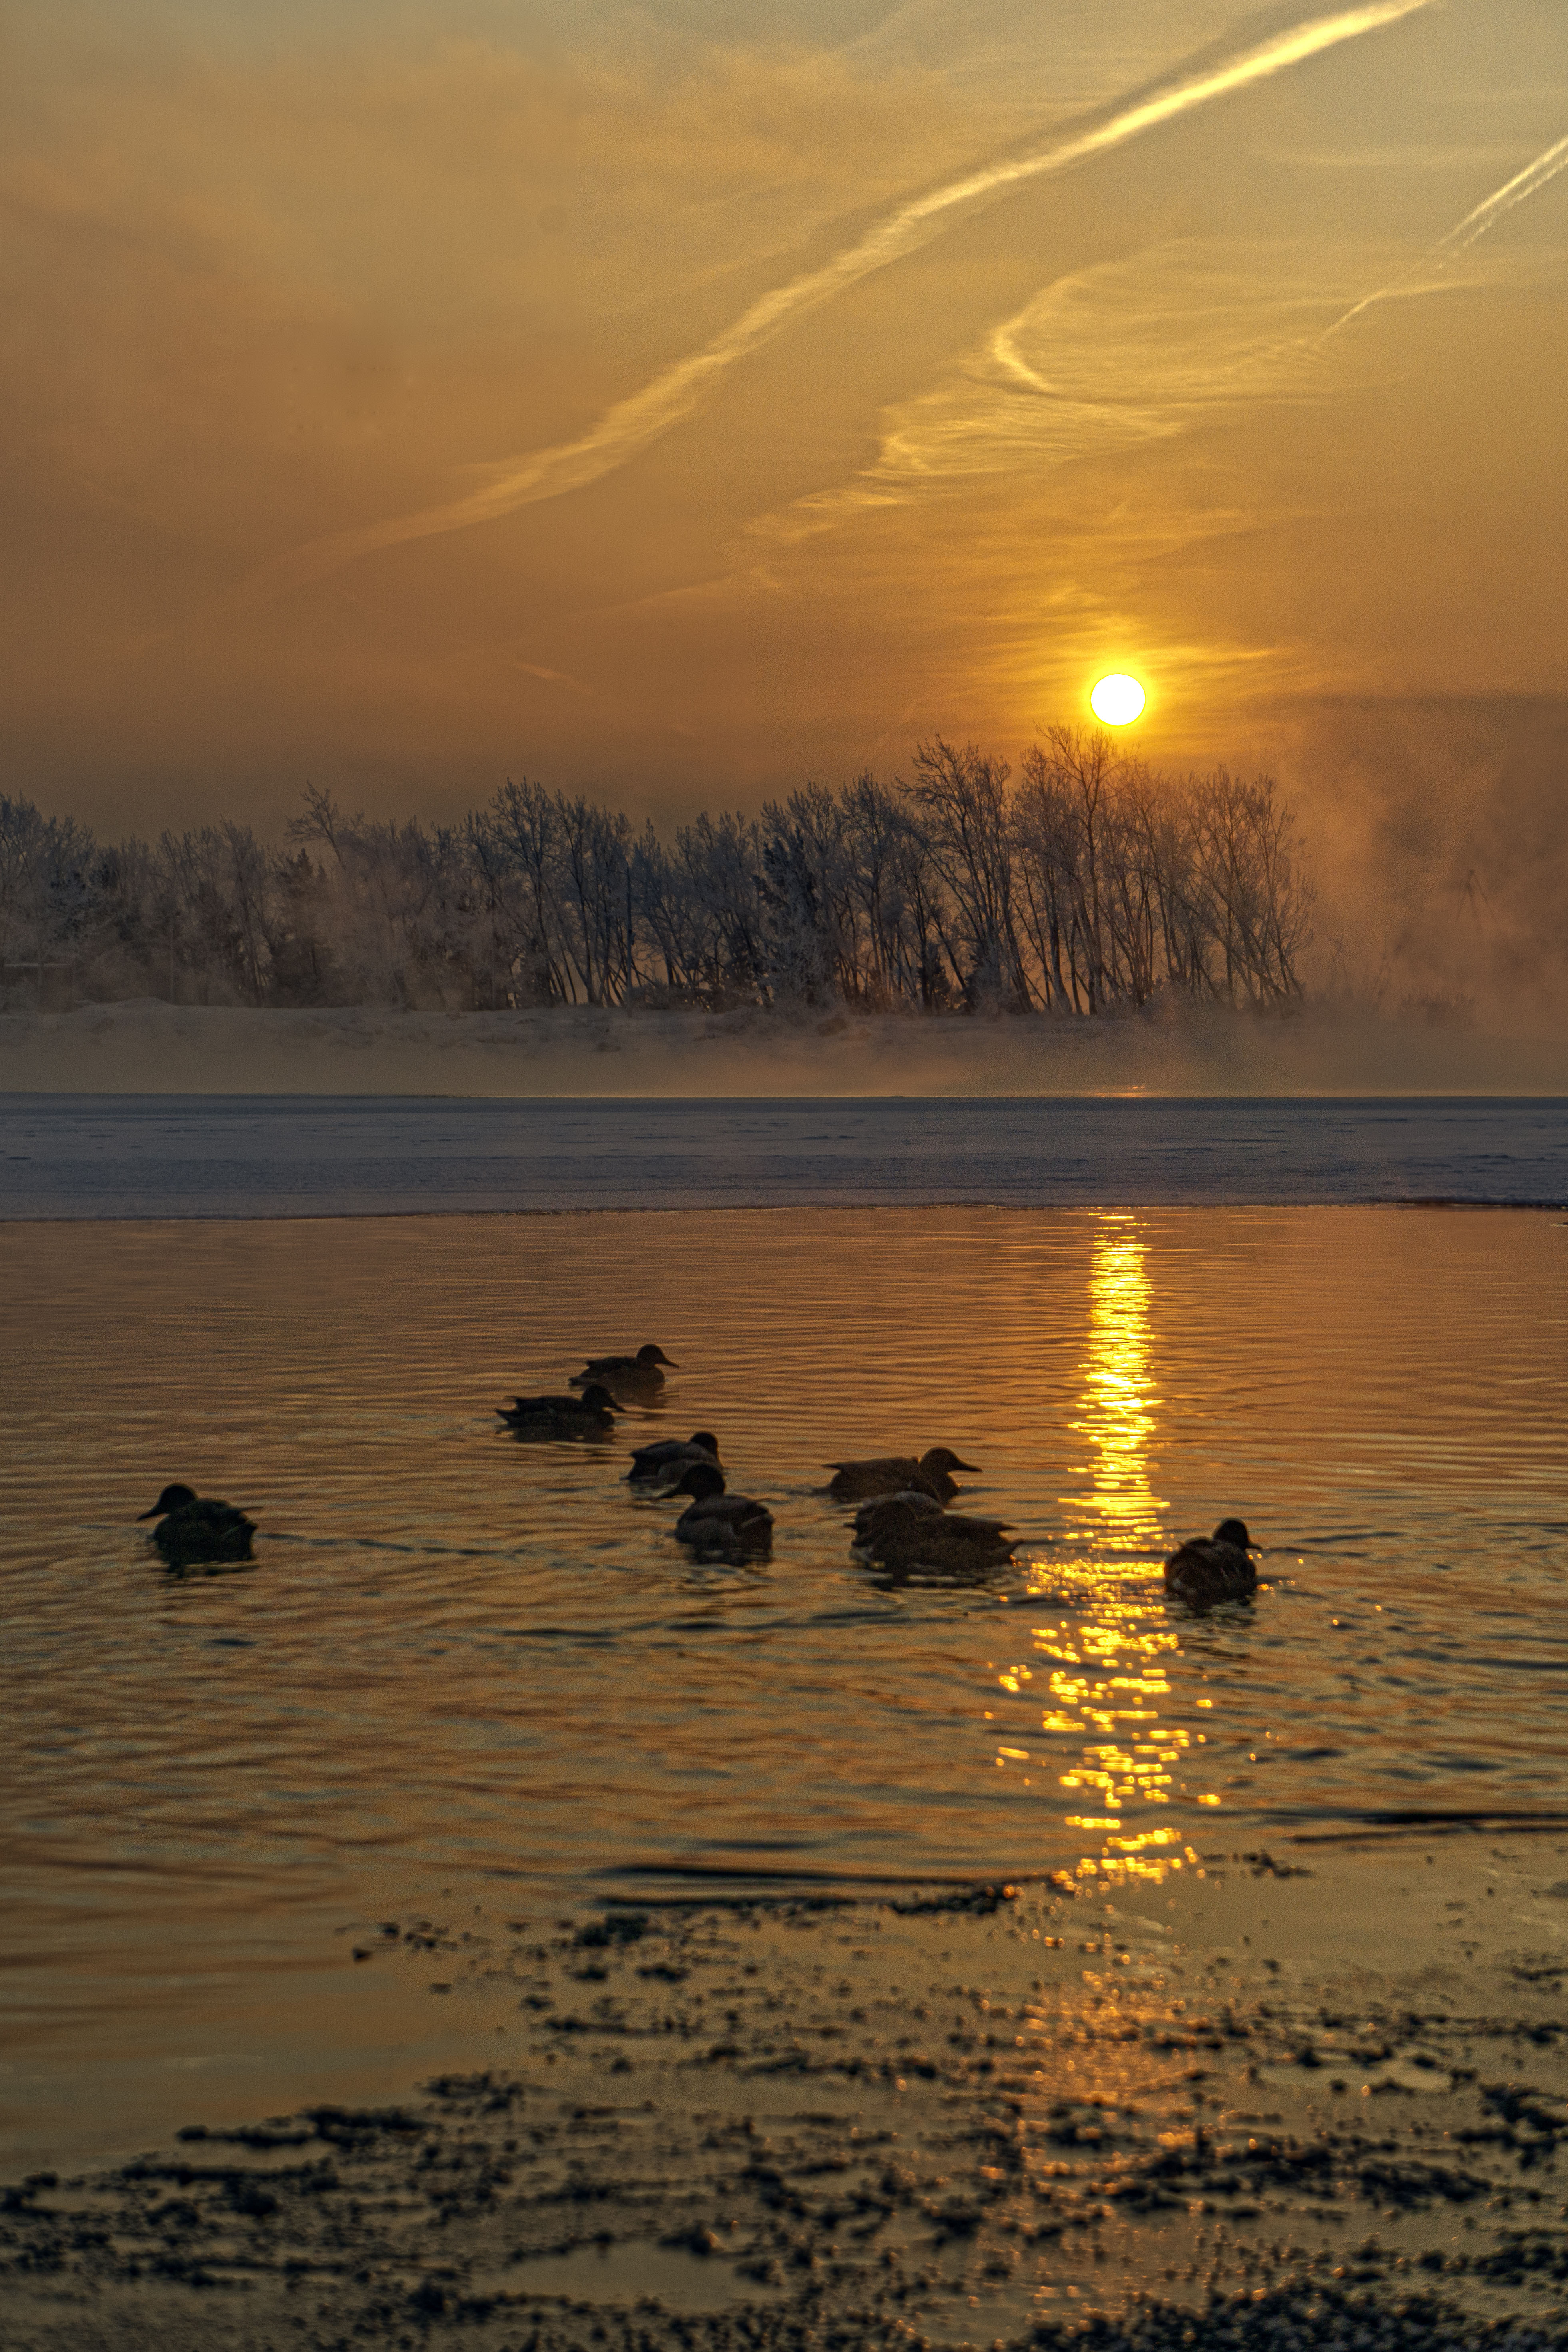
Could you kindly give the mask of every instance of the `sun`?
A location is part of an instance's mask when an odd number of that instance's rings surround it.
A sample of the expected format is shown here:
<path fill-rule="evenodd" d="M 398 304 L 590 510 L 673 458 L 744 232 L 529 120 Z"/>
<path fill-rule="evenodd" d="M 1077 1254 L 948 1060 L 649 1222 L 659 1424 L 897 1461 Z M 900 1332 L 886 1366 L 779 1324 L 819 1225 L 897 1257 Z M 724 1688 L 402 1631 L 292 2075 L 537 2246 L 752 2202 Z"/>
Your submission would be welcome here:
<path fill-rule="evenodd" d="M 1127 674 L 1116 673 L 1101 677 L 1094 686 L 1089 696 L 1090 706 L 1095 715 L 1103 724 L 1113 727 L 1124 727 L 1135 721 L 1143 712 L 1146 701 L 1145 690 L 1138 679 Z"/>

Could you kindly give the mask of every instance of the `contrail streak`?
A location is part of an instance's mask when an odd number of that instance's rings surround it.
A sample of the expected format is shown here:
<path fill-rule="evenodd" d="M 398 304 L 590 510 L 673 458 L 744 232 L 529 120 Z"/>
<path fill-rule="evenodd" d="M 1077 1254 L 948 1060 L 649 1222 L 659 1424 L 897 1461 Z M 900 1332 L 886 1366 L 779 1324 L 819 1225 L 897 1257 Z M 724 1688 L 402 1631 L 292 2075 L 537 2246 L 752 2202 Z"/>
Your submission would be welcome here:
<path fill-rule="evenodd" d="M 608 473 L 693 413 L 724 373 L 772 340 L 788 322 L 825 303 L 870 274 L 923 248 L 962 215 L 1014 190 L 1131 141 L 1157 126 L 1434 5 L 1434 0 L 1370 0 L 1368 4 L 1310 20 L 1218 66 L 1154 92 L 1095 128 L 1007 161 L 982 167 L 897 208 L 830 259 L 762 297 L 698 352 L 662 369 L 638 392 L 611 406 L 583 436 L 537 452 L 500 470 L 485 488 L 444 504 L 317 539 L 267 563 L 236 592 L 240 595 L 282 590 L 334 571 L 374 551 L 488 522 L 523 506 L 579 488 Z"/>
<path fill-rule="evenodd" d="M 1568 140 L 1567 136 L 1551 147 L 1478 206 L 1415 263 L 1384 286 L 1363 297 L 1325 330 L 1319 339 L 1319 347 L 1374 305 L 1391 296 L 1423 270 L 1441 267 L 1474 244 L 1512 209 L 1542 188 L 1568 166 Z"/>

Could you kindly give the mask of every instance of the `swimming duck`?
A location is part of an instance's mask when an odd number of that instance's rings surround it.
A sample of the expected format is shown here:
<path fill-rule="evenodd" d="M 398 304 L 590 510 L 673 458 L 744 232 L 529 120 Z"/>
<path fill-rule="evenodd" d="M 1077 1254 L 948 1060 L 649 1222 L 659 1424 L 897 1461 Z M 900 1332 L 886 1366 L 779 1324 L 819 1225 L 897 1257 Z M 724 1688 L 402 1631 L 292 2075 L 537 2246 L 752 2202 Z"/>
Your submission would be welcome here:
<path fill-rule="evenodd" d="M 138 1516 L 141 1520 L 157 1519 L 152 1539 L 166 1564 L 175 1568 L 209 1562 L 251 1560 L 255 1522 L 241 1510 L 223 1500 L 199 1497 L 188 1484 L 167 1484 L 152 1509 Z"/>
<path fill-rule="evenodd" d="M 688 1493 L 694 1498 L 674 1526 L 676 1538 L 696 1549 L 731 1552 L 764 1552 L 771 1548 L 773 1521 L 771 1512 L 760 1502 L 746 1496 L 727 1495 L 722 1473 L 712 1464 L 700 1462 L 690 1465 L 670 1491 Z"/>
<path fill-rule="evenodd" d="M 689 1441 L 663 1440 L 633 1450 L 631 1469 L 626 1475 L 630 1483 L 653 1484 L 677 1477 L 697 1462 L 709 1462 L 721 1468 L 717 1438 L 710 1432 L 695 1432 Z"/>
<path fill-rule="evenodd" d="M 496 1409 L 500 1419 L 520 1437 L 531 1439 L 572 1439 L 614 1435 L 616 1402 L 606 1388 L 593 1383 L 579 1395 L 561 1394 L 515 1398 L 511 1406 Z"/>
<path fill-rule="evenodd" d="M 880 1496 L 861 1506 L 855 1518 L 855 1547 L 890 1567 L 902 1570 L 917 1566 L 969 1577 L 1010 1559 L 1015 1547 L 1001 1520 L 946 1513 L 933 1497 L 919 1489 Z"/>
<path fill-rule="evenodd" d="M 978 1467 L 963 1460 L 948 1447 L 932 1447 L 922 1457 L 884 1457 L 827 1465 L 837 1473 L 827 1486 L 828 1495 L 840 1501 L 858 1501 L 891 1494 L 921 1490 L 943 1504 L 960 1491 L 952 1475 L 954 1470 L 972 1472 Z"/>
<path fill-rule="evenodd" d="M 1254 1547 L 1245 1522 L 1227 1517 L 1217 1526 L 1211 1538 L 1187 1540 L 1164 1562 L 1164 1575 L 1167 1593 L 1195 1611 L 1205 1611 L 1224 1601 L 1249 1597 L 1257 1590 L 1258 1579 L 1250 1553 Z"/>
<path fill-rule="evenodd" d="M 589 1360 L 581 1373 L 571 1376 L 569 1384 L 577 1389 L 596 1381 L 615 1385 L 656 1388 L 664 1386 L 663 1366 L 679 1369 L 657 1345 L 650 1343 L 640 1348 L 635 1356 L 613 1356 Z"/>

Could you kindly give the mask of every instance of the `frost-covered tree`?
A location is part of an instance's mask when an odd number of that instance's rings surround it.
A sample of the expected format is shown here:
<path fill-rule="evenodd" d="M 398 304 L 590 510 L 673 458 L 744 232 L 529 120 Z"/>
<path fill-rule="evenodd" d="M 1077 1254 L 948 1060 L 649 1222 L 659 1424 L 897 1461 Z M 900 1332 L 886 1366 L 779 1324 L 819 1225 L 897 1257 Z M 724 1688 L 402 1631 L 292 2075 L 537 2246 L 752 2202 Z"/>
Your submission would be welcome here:
<path fill-rule="evenodd" d="M 918 747 L 908 782 L 862 773 L 838 788 L 809 782 L 753 815 L 703 813 L 667 838 L 594 799 L 510 780 L 457 827 L 368 819 L 312 787 L 278 849 L 231 819 L 156 841 L 101 845 L 68 818 L 46 817 L 27 800 L 0 796 L 0 948 L 12 966 L 69 956 L 87 995 L 169 994 L 188 1002 L 265 1004 L 847 1006 L 927 1011 L 998 1007 L 1091 1016 L 1168 992 L 1264 1008 L 1297 997 L 1312 905 L 1289 814 L 1268 778 L 1161 777 L 1104 731 L 1057 728 L 1026 751 L 1016 782 L 1005 760 L 938 736 Z"/>

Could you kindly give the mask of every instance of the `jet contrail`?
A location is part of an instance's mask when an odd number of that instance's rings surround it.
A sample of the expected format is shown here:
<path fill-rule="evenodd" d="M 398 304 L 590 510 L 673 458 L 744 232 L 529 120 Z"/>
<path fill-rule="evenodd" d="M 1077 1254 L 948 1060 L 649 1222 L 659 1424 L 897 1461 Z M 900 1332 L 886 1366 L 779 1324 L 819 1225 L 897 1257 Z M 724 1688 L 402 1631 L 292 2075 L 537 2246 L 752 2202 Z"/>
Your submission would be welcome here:
<path fill-rule="evenodd" d="M 1422 270 L 1440 267 L 1480 238 L 1502 217 L 1568 167 L 1568 140 L 1567 136 L 1554 144 L 1483 202 L 1415 262 L 1385 285 L 1361 299 L 1327 328 L 1318 341 L 1320 346 L 1375 304 L 1394 294 Z"/>
<path fill-rule="evenodd" d="M 377 523 L 325 535 L 270 561 L 232 593 L 240 596 L 282 590 L 329 572 L 378 549 L 483 524 L 527 504 L 565 494 L 606 474 L 690 415 L 726 372 L 772 340 L 791 320 L 816 308 L 868 275 L 924 247 L 963 215 L 1018 187 L 1127 142 L 1163 123 L 1434 5 L 1436 0 L 1370 0 L 1368 4 L 1310 20 L 1217 67 L 1173 83 L 1127 108 L 1097 127 L 1011 160 L 982 167 L 897 208 L 830 259 L 762 297 L 700 350 L 662 369 L 641 390 L 611 406 L 584 435 L 507 465 L 485 488 L 451 501 Z"/>

